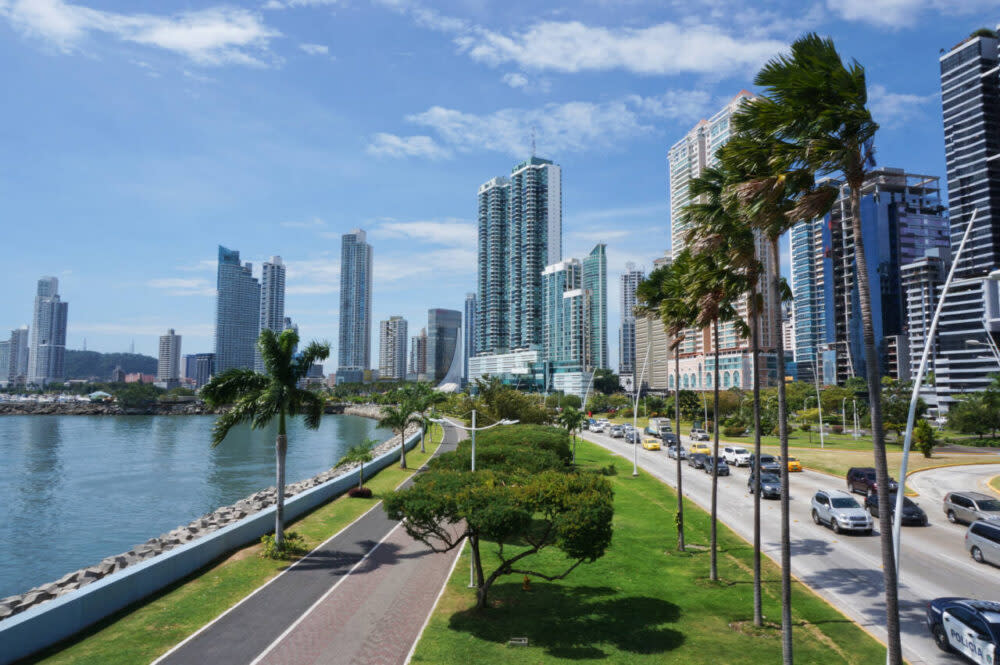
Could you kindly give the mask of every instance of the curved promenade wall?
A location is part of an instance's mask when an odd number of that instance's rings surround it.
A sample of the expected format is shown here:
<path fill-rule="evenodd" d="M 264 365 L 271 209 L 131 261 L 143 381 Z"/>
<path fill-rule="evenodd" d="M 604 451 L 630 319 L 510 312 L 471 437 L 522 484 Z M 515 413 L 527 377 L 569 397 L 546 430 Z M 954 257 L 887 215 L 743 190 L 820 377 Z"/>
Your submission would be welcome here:
<path fill-rule="evenodd" d="M 262 536 L 274 530 L 274 505 L 213 532 L 140 563 L 131 565 L 113 574 L 39 605 L 0 622 L 0 665 L 7 665 L 68 637 L 129 605 L 145 598 L 207 565 L 229 552 L 259 540 Z M 285 504 L 286 519 L 291 520 L 343 493 L 358 483 L 358 470 L 354 469 L 342 475 L 288 498 Z M 398 459 L 398 448 L 393 448 L 365 465 L 366 477 L 385 468 Z M 413 449 L 419 440 L 419 432 L 409 436 L 405 443 L 407 450 Z"/>

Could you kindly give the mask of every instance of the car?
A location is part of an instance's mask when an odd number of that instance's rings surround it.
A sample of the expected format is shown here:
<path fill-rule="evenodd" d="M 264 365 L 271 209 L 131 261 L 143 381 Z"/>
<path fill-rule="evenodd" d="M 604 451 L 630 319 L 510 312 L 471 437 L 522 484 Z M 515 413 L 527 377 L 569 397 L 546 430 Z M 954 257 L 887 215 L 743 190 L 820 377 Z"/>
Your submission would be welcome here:
<path fill-rule="evenodd" d="M 934 638 L 936 644 L 942 651 L 960 653 L 974 663 L 996 663 L 1000 650 L 1000 602 L 952 597 L 932 599 L 927 607 L 926 614 L 927 626 Z"/>
<path fill-rule="evenodd" d="M 624 428 L 620 425 L 615 425 L 610 428 L 609 434 L 611 438 L 623 438 L 625 434 Z"/>
<path fill-rule="evenodd" d="M 724 458 L 720 456 L 716 458 L 710 455 L 706 457 L 703 468 L 707 474 L 711 475 L 713 472 L 713 466 L 717 466 L 717 476 L 726 476 L 730 475 L 729 467 Z"/>
<path fill-rule="evenodd" d="M 693 468 L 699 469 L 703 469 L 708 456 L 702 453 L 690 453 L 687 458 L 689 466 Z"/>
<path fill-rule="evenodd" d="M 751 463 L 751 454 L 746 448 L 738 446 L 728 445 L 723 448 L 723 456 L 727 463 L 737 466 L 749 466 Z"/>
<path fill-rule="evenodd" d="M 696 441 L 708 441 L 710 438 L 708 433 L 706 430 L 699 428 L 692 428 L 689 435 L 691 440 Z"/>
<path fill-rule="evenodd" d="M 665 444 L 672 445 L 676 445 L 679 441 L 677 435 L 670 432 L 667 432 L 662 435 L 662 439 Z"/>
<path fill-rule="evenodd" d="M 946 494 L 943 501 L 945 513 L 951 523 L 970 523 L 980 519 L 985 520 L 1000 520 L 1000 500 L 980 492 L 966 491 L 954 491 Z"/>
<path fill-rule="evenodd" d="M 811 513 L 813 521 L 817 524 L 824 524 L 829 525 L 835 533 L 839 534 L 846 531 L 855 532 L 859 531 L 866 534 L 871 534 L 874 524 L 870 516 L 851 494 L 844 490 L 819 490 L 813 497 L 811 503 L 812 508 Z"/>
<path fill-rule="evenodd" d="M 661 448 L 660 442 L 656 439 L 651 437 L 647 437 L 642 440 L 642 447 L 647 450 L 660 450 Z"/>
<path fill-rule="evenodd" d="M 589 424 L 588 429 L 590 432 L 599 433 L 603 431 L 603 427 L 599 423 L 596 422 Z"/>
<path fill-rule="evenodd" d="M 689 446 L 688 450 L 689 454 L 704 454 L 706 455 L 711 454 L 711 448 L 706 444 L 698 442 L 700 443 L 693 443 Z"/>
<path fill-rule="evenodd" d="M 760 481 L 761 487 L 761 498 L 780 498 L 782 491 L 781 480 L 779 476 L 773 473 L 767 472 L 762 472 Z M 755 474 L 751 472 L 748 479 L 748 492 L 753 495 L 755 484 Z"/>
<path fill-rule="evenodd" d="M 877 491 L 876 472 L 874 468 L 870 467 L 855 467 L 849 469 L 846 478 L 848 490 L 866 495 Z M 890 478 L 889 483 L 889 492 L 895 492 L 898 488 L 898 484 L 894 479 Z"/>
<path fill-rule="evenodd" d="M 801 462 L 797 458 L 789 457 L 787 458 L 788 472 L 799 472 L 804 471 Z M 779 455 L 778 459 L 779 465 L 781 462 L 781 458 Z"/>
<path fill-rule="evenodd" d="M 672 459 L 676 459 L 678 455 L 678 451 L 679 449 L 680 458 L 685 460 L 688 456 L 687 451 L 682 447 L 679 448 L 674 445 L 670 445 L 667 450 L 668 457 Z"/>
<path fill-rule="evenodd" d="M 780 474 L 781 466 L 775 457 L 767 454 L 760 455 L 760 466 L 762 471 Z M 756 456 L 751 456 L 749 465 L 751 469 L 756 469 Z"/>
<path fill-rule="evenodd" d="M 973 559 L 980 563 L 989 563 L 1000 566 L 1000 523 L 990 520 L 979 520 L 970 525 L 965 536 L 965 545 Z"/>
<path fill-rule="evenodd" d="M 633 429 L 627 431 L 624 437 L 626 442 L 630 444 L 638 444 L 641 440 L 641 436 L 638 431 Z"/>
<path fill-rule="evenodd" d="M 928 520 L 926 513 L 914 502 L 910 499 L 904 496 L 903 515 L 901 522 L 902 525 L 927 526 Z M 872 493 L 866 497 L 864 505 L 874 519 L 878 519 L 878 493 Z M 897 493 L 893 493 L 891 496 L 891 510 L 894 519 L 897 499 Z"/>

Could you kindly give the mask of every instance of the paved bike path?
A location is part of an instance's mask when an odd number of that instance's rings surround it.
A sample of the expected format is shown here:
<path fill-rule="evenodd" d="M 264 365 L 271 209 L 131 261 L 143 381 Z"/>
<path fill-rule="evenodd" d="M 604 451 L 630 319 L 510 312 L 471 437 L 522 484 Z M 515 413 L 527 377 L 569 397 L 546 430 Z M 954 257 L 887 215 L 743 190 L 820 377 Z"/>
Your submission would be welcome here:
<path fill-rule="evenodd" d="M 398 540 L 398 534 L 406 535 L 402 529 L 394 530 L 398 523 L 387 517 L 380 503 L 334 538 L 302 559 L 292 567 L 173 650 L 154 662 L 158 665 L 248 665 L 263 656 L 322 598 L 337 584 L 349 581 L 355 575 L 366 578 L 374 571 L 379 571 L 405 555 L 419 562 L 420 553 Z M 365 624 L 357 627 L 352 639 L 357 640 L 365 630 L 374 638 L 380 625 L 377 616 L 371 616 Z M 459 430 L 447 426 L 443 442 L 437 452 L 445 452 L 456 447 Z M 408 606 L 406 611 L 420 614 L 420 626 L 430 609 L 421 595 L 417 599 L 421 606 Z M 354 584 L 341 584 L 324 602 L 336 599 L 342 591 L 354 592 Z M 378 659 L 369 660 L 326 660 L 322 662 L 395 662 Z M 394 611 L 394 603 L 382 603 L 385 611 Z M 439 556 L 426 549 L 424 560 Z M 404 657 L 415 639 L 415 635 L 405 646 Z M 414 571 L 410 577 L 420 579 L 419 571 Z M 429 602 L 435 601 L 439 584 Z M 399 639 L 387 634 L 384 639 Z M 413 483 L 410 477 L 403 486 Z"/>

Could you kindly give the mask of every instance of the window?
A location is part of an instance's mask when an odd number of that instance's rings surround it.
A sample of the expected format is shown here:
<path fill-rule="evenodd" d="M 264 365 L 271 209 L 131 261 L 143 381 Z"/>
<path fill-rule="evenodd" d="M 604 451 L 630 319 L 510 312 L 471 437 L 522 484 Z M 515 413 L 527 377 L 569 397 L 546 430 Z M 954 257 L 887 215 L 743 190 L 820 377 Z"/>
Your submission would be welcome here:
<path fill-rule="evenodd" d="M 848 498 L 832 498 L 831 503 L 832 507 L 837 508 L 860 508 L 859 504 L 852 498 Z"/>
<path fill-rule="evenodd" d="M 823 505 L 823 506 L 827 505 L 828 501 L 827 497 L 825 495 L 821 494 L 817 494 L 815 498 L 818 504 Z"/>

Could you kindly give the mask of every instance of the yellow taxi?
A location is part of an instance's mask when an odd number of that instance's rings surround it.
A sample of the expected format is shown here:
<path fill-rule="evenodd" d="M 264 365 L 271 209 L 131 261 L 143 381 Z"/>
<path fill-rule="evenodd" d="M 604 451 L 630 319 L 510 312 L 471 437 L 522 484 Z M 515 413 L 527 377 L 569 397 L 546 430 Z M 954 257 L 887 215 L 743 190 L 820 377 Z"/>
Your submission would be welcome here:
<path fill-rule="evenodd" d="M 796 458 L 791 457 L 787 458 L 788 472 L 799 472 L 804 471 L 801 462 Z"/>
<path fill-rule="evenodd" d="M 702 442 L 694 442 L 689 447 L 689 454 L 701 454 L 712 455 L 712 449 L 706 443 Z"/>
<path fill-rule="evenodd" d="M 661 448 L 660 442 L 654 438 L 647 437 L 643 439 L 642 443 L 642 447 L 647 450 L 660 450 Z"/>

